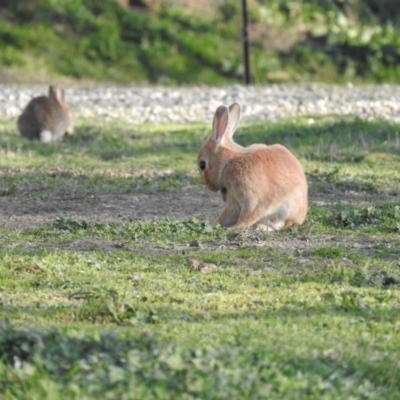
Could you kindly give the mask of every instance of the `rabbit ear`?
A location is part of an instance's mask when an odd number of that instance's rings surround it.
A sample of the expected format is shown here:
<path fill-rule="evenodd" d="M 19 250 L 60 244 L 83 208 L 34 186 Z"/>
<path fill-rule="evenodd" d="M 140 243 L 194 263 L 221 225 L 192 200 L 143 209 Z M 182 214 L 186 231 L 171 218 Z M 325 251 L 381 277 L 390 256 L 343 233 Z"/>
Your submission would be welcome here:
<path fill-rule="evenodd" d="M 240 104 L 235 102 L 236 103 L 232 103 L 229 107 L 229 120 L 228 124 L 227 129 L 231 137 L 232 137 L 238 126 L 240 121 L 241 115 L 241 108 Z"/>
<path fill-rule="evenodd" d="M 65 97 L 64 90 L 56 86 L 53 86 L 53 85 L 49 87 L 49 97 L 53 99 L 59 103 L 64 103 L 65 101 Z"/>
<path fill-rule="evenodd" d="M 220 105 L 217 109 L 214 116 L 213 123 L 213 136 L 216 141 L 220 142 L 222 139 L 226 131 L 228 125 L 229 119 L 229 113 L 228 108 L 224 105 Z"/>

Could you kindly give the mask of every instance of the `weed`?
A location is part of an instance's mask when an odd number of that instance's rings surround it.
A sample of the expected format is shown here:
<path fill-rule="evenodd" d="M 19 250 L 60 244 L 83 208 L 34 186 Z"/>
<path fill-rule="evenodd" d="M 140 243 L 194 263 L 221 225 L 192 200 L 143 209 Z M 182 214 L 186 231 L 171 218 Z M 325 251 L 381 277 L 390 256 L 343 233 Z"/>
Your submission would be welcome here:
<path fill-rule="evenodd" d="M 374 229 L 379 228 L 389 232 L 400 232 L 400 206 L 396 204 L 397 205 L 386 205 L 382 208 L 369 207 L 357 209 L 353 208 L 347 208 L 339 210 L 331 215 L 328 222 L 334 226 L 339 227 L 352 229 L 358 226 L 363 227 L 373 226 Z"/>

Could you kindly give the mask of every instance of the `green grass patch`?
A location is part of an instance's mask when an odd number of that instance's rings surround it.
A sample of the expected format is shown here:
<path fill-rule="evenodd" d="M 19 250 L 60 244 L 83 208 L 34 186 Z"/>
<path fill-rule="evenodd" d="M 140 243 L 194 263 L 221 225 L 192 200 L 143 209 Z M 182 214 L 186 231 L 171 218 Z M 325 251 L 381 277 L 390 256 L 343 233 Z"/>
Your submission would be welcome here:
<path fill-rule="evenodd" d="M 28 6 L 22 6 L 11 0 L 4 0 L 0 32 L 0 68 L 5 77 L 11 77 L 18 81 L 47 81 L 61 77 L 120 82 L 149 82 L 165 84 L 194 83 L 219 84 L 241 82 L 243 73 L 241 42 L 241 17 L 240 2 L 233 0 L 218 3 L 206 0 L 199 7 L 190 0 L 133 2 L 133 7 L 121 7 L 116 0 L 105 0 L 100 3 L 94 0 L 65 0 L 61 2 L 46 0 L 31 0 Z M 290 81 L 299 82 L 348 82 L 398 82 L 400 77 L 399 67 L 399 12 L 392 0 L 301 0 L 254 0 L 248 6 L 250 57 L 253 83 Z"/>
<path fill-rule="evenodd" d="M 310 212 L 304 225 L 273 233 L 251 230 L 225 230 L 212 223 L 220 209 L 210 210 L 206 201 L 195 202 L 203 189 L 196 167 L 196 154 L 210 126 L 120 126 L 110 122 L 100 126 L 78 119 L 76 135 L 48 146 L 20 138 L 9 122 L 0 122 L 0 201 L 2 208 L 0 239 L 0 391 L 5 399 L 23 398 L 42 399 L 140 398 L 275 399 L 394 399 L 399 397 L 400 281 L 399 125 L 380 120 L 369 121 L 331 116 L 309 125 L 304 119 L 242 126 L 236 137 L 241 144 L 279 142 L 289 147 L 302 161 L 310 184 Z M 106 218 L 91 211 L 106 199 L 109 206 L 123 205 L 116 212 L 135 201 L 143 202 L 142 213 L 115 215 L 112 207 Z M 214 273 L 204 273 L 190 268 L 191 259 L 215 265 Z M 159 210 L 146 214 L 147 197 L 158 200 Z M 181 215 L 168 216 L 169 205 L 182 209 Z M 68 207 L 83 206 L 75 214 L 61 204 L 69 198 Z M 33 226 L 23 223 L 26 216 Z"/>

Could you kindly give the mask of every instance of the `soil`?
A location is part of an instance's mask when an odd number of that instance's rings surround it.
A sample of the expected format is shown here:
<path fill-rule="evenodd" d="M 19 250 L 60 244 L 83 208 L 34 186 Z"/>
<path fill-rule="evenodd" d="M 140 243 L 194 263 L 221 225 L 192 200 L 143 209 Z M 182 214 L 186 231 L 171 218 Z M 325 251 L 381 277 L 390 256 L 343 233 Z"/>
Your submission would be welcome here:
<path fill-rule="evenodd" d="M 0 196 L 0 228 L 10 228 L 23 229 L 38 226 L 60 217 L 91 222 L 105 223 L 110 222 L 125 222 L 131 220 L 156 220 L 162 218 L 168 218 L 182 220 L 189 219 L 194 217 L 202 220 L 206 219 L 213 220 L 222 209 L 223 204 L 219 194 L 201 190 L 180 190 L 175 192 L 161 192 L 149 194 L 120 195 L 110 194 L 92 195 L 80 198 L 57 195 L 50 195 L 46 197 L 32 197 L 27 195 L 13 196 Z"/>
<path fill-rule="evenodd" d="M 46 197 L 14 196 L 0 196 L 0 228 L 23 229 L 39 226 L 60 217 L 69 218 L 73 220 L 105 223 L 110 222 L 126 222 L 130 220 L 154 220 L 165 218 L 183 220 L 195 217 L 200 220 L 214 221 L 222 210 L 223 203 L 219 193 L 214 193 L 196 188 L 169 192 L 162 192 L 147 194 L 129 194 L 119 195 L 105 194 L 79 198 L 62 195 L 50 195 Z M 369 235 L 364 237 L 350 239 L 339 235 L 313 234 L 311 226 L 310 232 L 298 233 L 294 227 L 292 236 L 283 239 L 272 234 L 267 237 L 254 230 L 247 230 L 222 242 L 220 239 L 206 243 L 163 245 L 149 244 L 142 250 L 149 254 L 191 253 L 197 247 L 207 250 L 222 250 L 226 248 L 236 248 L 246 246 L 270 248 L 279 252 L 296 251 L 296 264 L 305 268 L 314 261 L 306 255 L 310 249 L 327 245 L 336 245 L 349 246 L 366 255 L 373 255 L 377 242 L 392 248 L 400 247 L 400 239 L 395 241 Z M 376 205 L 381 201 L 388 200 L 389 194 L 351 192 L 339 193 L 313 193 L 311 185 L 310 200 L 313 204 L 326 207 L 340 203 L 356 204 L 362 207 Z M 68 241 L 60 245 L 64 248 L 72 248 L 76 251 L 91 251 L 95 250 L 114 251 L 123 249 L 141 252 L 139 248 L 132 249 L 129 245 L 88 238 Z M 50 243 L 43 243 L 39 246 L 55 246 Z M 352 263 L 348 259 L 342 259 L 341 263 Z"/>
<path fill-rule="evenodd" d="M 75 194 L 70 196 L 64 194 L 49 194 L 45 196 L 31 196 L 27 193 L 20 193 L 16 195 L 0 196 L 0 228 L 6 228 L 23 229 L 42 225 L 59 217 L 68 218 L 74 220 L 105 223 L 112 222 L 125 222 L 131 220 L 156 220 L 162 218 L 168 218 L 182 220 L 193 218 L 212 221 L 221 213 L 224 204 L 219 193 L 214 193 L 204 189 L 194 188 L 143 194 L 99 194 L 79 197 Z M 344 192 L 320 193 L 314 190 L 311 182 L 309 197 L 310 202 L 318 206 L 329 207 L 335 204 L 353 204 L 361 207 L 375 206 L 382 201 L 394 200 L 391 193 L 374 193 L 351 191 Z"/>

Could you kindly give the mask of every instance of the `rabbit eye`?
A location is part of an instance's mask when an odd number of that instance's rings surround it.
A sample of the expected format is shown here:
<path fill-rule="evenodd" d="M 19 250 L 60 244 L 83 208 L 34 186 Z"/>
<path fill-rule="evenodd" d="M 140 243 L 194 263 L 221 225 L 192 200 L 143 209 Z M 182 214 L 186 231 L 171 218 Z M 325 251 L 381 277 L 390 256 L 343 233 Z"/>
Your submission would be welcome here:
<path fill-rule="evenodd" d="M 202 159 L 199 163 L 199 167 L 201 171 L 204 171 L 206 167 L 206 162 L 203 160 Z"/>

